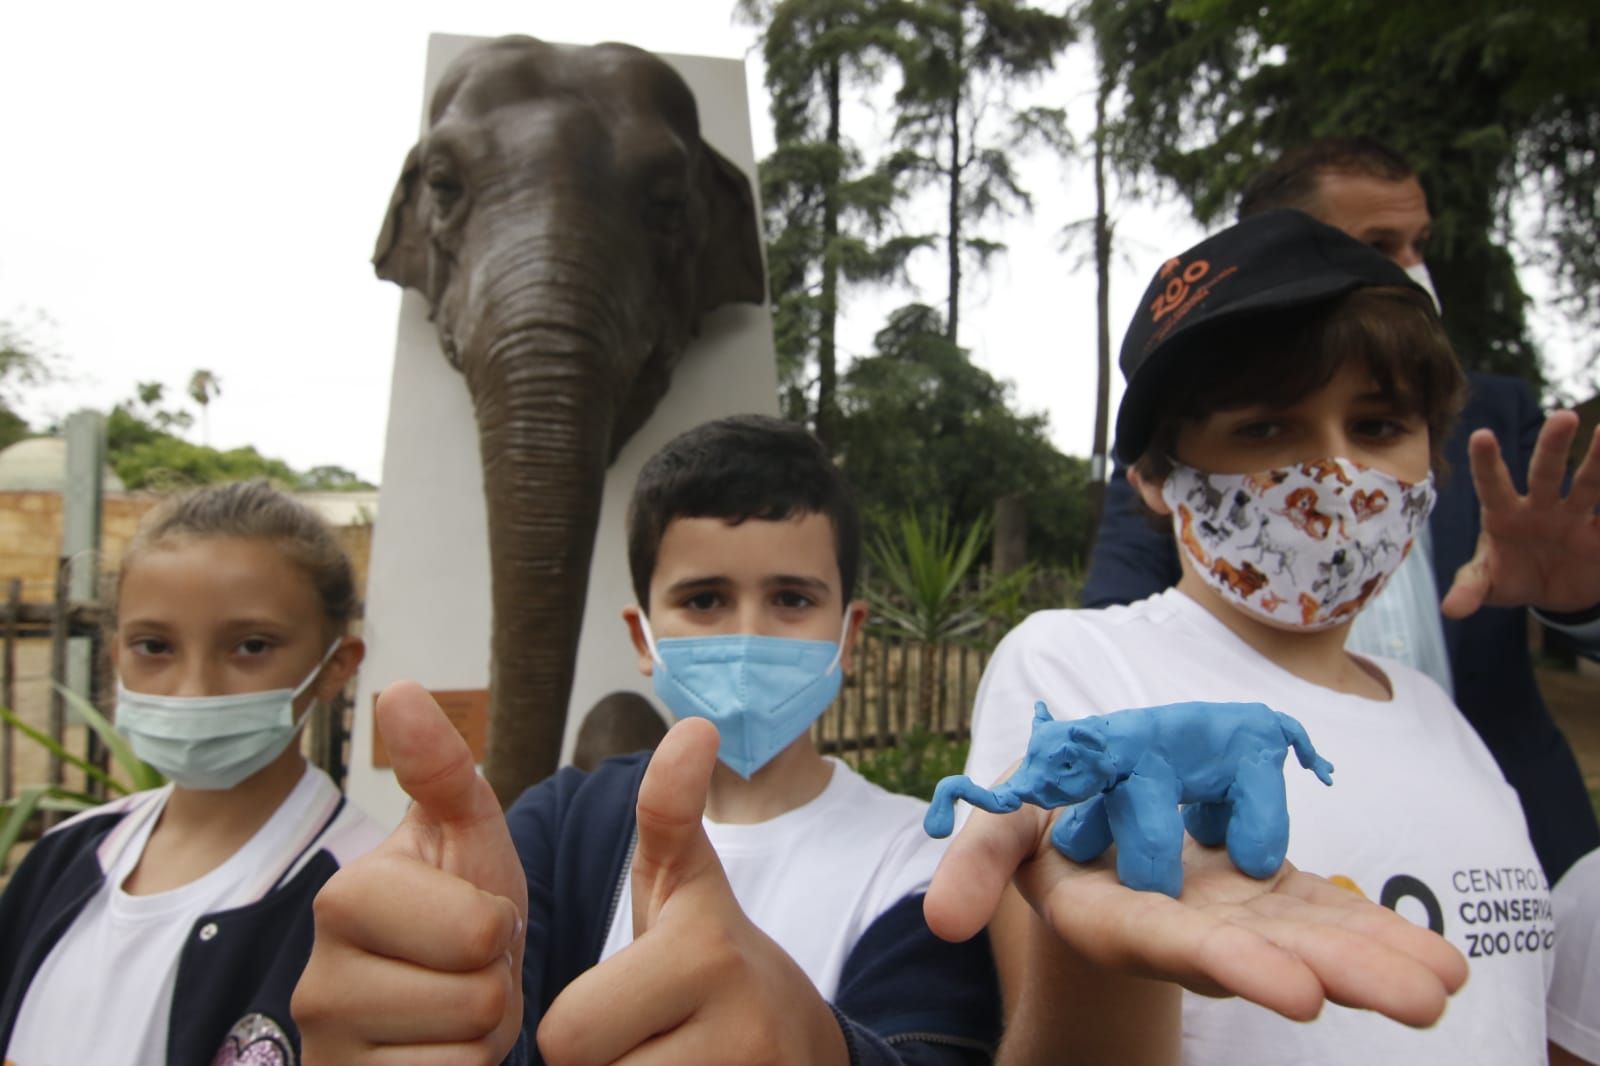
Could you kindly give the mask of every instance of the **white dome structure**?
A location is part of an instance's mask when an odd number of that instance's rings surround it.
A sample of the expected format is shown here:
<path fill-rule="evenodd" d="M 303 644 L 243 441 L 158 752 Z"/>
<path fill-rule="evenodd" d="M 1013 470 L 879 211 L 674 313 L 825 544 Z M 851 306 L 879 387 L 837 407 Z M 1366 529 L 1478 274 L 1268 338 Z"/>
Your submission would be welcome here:
<path fill-rule="evenodd" d="M 0 492 L 9 491 L 61 492 L 64 488 L 66 465 L 66 440 L 60 437 L 36 437 L 20 441 L 0 451 Z M 108 466 L 103 473 L 103 491 L 120 493 L 125 491 L 125 486 Z"/>

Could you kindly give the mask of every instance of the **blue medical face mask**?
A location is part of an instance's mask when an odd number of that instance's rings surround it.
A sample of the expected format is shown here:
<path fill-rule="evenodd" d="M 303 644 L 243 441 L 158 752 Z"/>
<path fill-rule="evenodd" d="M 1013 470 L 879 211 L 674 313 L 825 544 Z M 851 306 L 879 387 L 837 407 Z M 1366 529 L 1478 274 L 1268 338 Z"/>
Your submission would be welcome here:
<path fill-rule="evenodd" d="M 851 616 L 847 610 L 839 642 L 739 634 L 655 640 L 647 620 L 641 613 L 640 624 L 655 665 L 652 676 L 656 693 L 677 717 L 704 717 L 717 727 L 720 738 L 718 759 L 746 780 L 806 731 L 836 697 L 842 682 L 841 655 Z"/>
<path fill-rule="evenodd" d="M 224 696 L 174 697 L 132 692 L 119 682 L 115 725 L 127 737 L 135 754 L 180 787 L 198 790 L 228 790 L 277 759 L 311 718 L 310 709 L 295 723 L 293 702 L 310 686 L 344 640 L 337 638 L 308 677 L 293 689 L 286 688 Z"/>

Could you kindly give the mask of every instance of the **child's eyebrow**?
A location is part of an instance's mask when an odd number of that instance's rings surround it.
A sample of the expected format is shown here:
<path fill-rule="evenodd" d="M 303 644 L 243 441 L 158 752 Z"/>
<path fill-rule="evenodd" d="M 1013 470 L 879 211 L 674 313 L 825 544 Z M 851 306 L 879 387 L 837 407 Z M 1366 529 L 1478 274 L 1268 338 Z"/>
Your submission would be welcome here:
<path fill-rule="evenodd" d="M 148 630 L 165 630 L 171 628 L 170 623 L 164 619 L 136 616 L 119 621 L 117 627 L 119 631 L 125 631 L 132 628 L 138 628 Z"/>
<path fill-rule="evenodd" d="M 681 579 L 668 586 L 666 593 L 672 595 L 698 591 L 711 591 L 724 588 L 730 583 L 728 578 L 721 576 L 708 576 Z"/>
<path fill-rule="evenodd" d="M 827 594 L 830 590 L 828 583 L 816 577 L 799 575 L 773 575 L 763 583 L 770 588 L 799 588 L 820 594 Z"/>
<path fill-rule="evenodd" d="M 1404 390 L 1398 388 L 1393 390 L 1376 389 L 1356 396 L 1353 402 L 1366 405 L 1395 407 L 1406 406 L 1408 401 Z"/>
<path fill-rule="evenodd" d="M 257 629 L 274 629 L 283 628 L 291 624 L 283 618 L 269 615 L 245 615 L 224 619 L 221 624 L 221 628 L 230 631 L 245 631 Z"/>

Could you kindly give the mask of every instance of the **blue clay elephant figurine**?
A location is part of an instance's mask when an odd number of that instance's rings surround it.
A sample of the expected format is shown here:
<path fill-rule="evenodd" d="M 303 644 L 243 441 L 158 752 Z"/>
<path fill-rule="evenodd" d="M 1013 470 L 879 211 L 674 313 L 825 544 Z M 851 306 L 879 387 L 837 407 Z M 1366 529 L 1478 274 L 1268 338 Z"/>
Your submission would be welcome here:
<path fill-rule="evenodd" d="M 1333 765 L 1318 755 L 1301 723 L 1262 704 L 1190 702 L 1132 709 L 1070 721 L 1055 721 L 1043 702 L 1038 702 L 1027 752 L 1012 777 L 990 791 L 961 774 L 940 780 L 925 819 L 925 830 L 934 837 L 946 837 L 953 829 L 955 800 L 962 799 L 992 813 L 1010 813 L 1026 802 L 1045 808 L 1075 805 L 1056 820 L 1051 836 L 1054 847 L 1074 862 L 1091 862 L 1116 843 L 1118 879 L 1128 887 L 1179 896 L 1182 886 L 1181 852 L 1185 828 L 1203 846 L 1226 844 L 1232 863 L 1249 876 L 1266 879 L 1284 862 L 1290 833 L 1282 766 L 1289 750 L 1326 785 L 1332 785 Z"/>

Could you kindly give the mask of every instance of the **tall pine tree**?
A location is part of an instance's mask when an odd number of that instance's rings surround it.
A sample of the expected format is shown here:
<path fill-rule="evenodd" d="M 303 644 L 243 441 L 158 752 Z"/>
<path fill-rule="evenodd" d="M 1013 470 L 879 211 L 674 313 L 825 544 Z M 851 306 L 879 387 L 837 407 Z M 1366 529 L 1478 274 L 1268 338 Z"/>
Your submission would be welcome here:
<path fill-rule="evenodd" d="M 922 0 L 896 5 L 904 27 L 900 57 L 903 73 L 894 136 L 901 148 L 897 161 L 919 185 L 938 187 L 944 195 L 944 229 L 940 237 L 946 260 L 945 338 L 958 342 L 962 287 L 968 265 L 981 269 L 1004 245 L 982 234 L 983 223 L 1001 213 L 1031 210 L 1031 198 L 1017 177 L 1015 153 L 1038 143 L 1066 149 L 1065 113 L 1059 108 L 1018 106 L 1014 101 L 1019 86 L 1046 74 L 1076 34 L 1072 20 L 1014 0 Z"/>
<path fill-rule="evenodd" d="M 884 0 L 739 0 L 738 13 L 762 28 L 761 42 L 776 138 L 776 150 L 760 163 L 761 190 L 768 233 L 769 280 L 785 415 L 800 422 L 808 420 L 829 449 L 838 446 L 838 325 L 843 285 L 849 281 L 886 281 L 902 271 L 906 256 L 923 241 L 897 233 L 896 209 L 902 196 L 892 166 L 869 166 L 843 127 L 847 87 L 872 84 L 885 58 L 897 51 L 896 22 Z M 815 368 L 815 399 L 809 395 L 811 368 Z"/>

